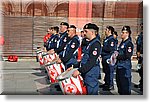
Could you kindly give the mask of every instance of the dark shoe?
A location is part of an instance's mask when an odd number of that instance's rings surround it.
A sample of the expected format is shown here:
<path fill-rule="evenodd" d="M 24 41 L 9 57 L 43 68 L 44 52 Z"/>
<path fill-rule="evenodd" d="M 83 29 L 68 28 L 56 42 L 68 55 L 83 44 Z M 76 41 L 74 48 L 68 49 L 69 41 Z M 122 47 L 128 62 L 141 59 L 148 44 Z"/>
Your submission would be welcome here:
<path fill-rule="evenodd" d="M 110 86 L 112 87 L 105 87 L 104 86 L 103 91 L 107 91 L 114 90 L 114 86 Z"/>
<path fill-rule="evenodd" d="M 56 85 L 55 87 L 57 91 L 61 91 L 61 89 L 59 85 Z"/>
<path fill-rule="evenodd" d="M 101 77 L 100 74 L 98 78 L 100 81 Z"/>
<path fill-rule="evenodd" d="M 109 85 L 106 84 L 103 84 L 99 85 L 99 87 L 104 87 Z"/>
<path fill-rule="evenodd" d="M 140 88 L 140 85 L 138 84 L 133 86 L 136 88 Z"/>
<path fill-rule="evenodd" d="M 103 88 L 109 86 L 107 84 L 103 84 L 98 86 L 101 88 Z"/>
<path fill-rule="evenodd" d="M 60 91 L 61 91 L 61 88 L 60 87 L 55 90 Z"/>
<path fill-rule="evenodd" d="M 53 86 L 56 88 L 57 88 L 61 87 L 58 85 Z"/>

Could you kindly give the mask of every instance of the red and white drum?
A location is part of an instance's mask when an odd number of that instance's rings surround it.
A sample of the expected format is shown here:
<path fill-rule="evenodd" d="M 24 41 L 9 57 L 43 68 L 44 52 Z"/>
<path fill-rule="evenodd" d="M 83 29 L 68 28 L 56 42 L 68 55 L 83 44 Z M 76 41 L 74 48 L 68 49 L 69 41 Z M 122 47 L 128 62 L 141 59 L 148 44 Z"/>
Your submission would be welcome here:
<path fill-rule="evenodd" d="M 77 69 L 73 69 L 69 71 L 66 71 L 63 73 L 58 77 L 56 78 L 59 80 L 59 84 L 61 88 L 63 93 L 66 95 L 86 95 L 87 93 L 86 88 L 83 83 L 83 78 L 79 75 L 78 74 L 77 78 L 72 77 L 72 74 L 74 70 L 75 70 Z"/>
<path fill-rule="evenodd" d="M 42 53 L 44 53 L 40 50 L 38 50 L 36 51 L 39 62 L 41 66 L 44 65 L 44 60 L 42 56 Z"/>
<path fill-rule="evenodd" d="M 57 54 L 52 54 L 44 53 L 43 55 L 44 63 L 45 65 L 49 63 L 49 62 L 53 62 L 51 61 L 57 57 Z"/>
<path fill-rule="evenodd" d="M 113 66 L 116 64 L 117 60 L 118 52 L 116 51 L 111 55 L 110 59 L 108 59 L 106 60 L 108 64 L 109 64 Z"/>
<path fill-rule="evenodd" d="M 50 81 L 52 83 L 58 82 L 59 81 L 55 79 L 58 77 L 63 71 L 64 73 L 65 67 L 62 63 L 60 64 L 55 64 L 57 63 L 47 66 L 46 70 L 47 70 Z"/>

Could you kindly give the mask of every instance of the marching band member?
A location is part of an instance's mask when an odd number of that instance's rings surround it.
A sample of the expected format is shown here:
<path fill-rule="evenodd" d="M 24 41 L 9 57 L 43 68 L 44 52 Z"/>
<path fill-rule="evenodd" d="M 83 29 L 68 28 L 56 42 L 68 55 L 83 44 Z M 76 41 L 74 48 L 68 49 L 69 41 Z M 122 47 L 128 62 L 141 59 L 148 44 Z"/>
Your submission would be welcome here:
<path fill-rule="evenodd" d="M 70 40 L 69 36 L 68 38 L 67 30 L 69 26 L 70 25 L 66 22 L 61 22 L 60 25 L 60 34 L 59 32 L 60 36 L 60 37 L 58 41 L 57 40 L 57 45 L 55 49 L 52 49 L 47 52 L 50 54 L 54 54 L 55 53 L 59 55 L 54 59 L 53 59 L 52 63 L 53 62 L 57 61 L 57 63 L 61 62 L 61 61 L 58 56 L 59 56 L 60 52 L 61 52 L 65 49 L 64 48 L 66 45 Z M 60 89 L 59 85 L 56 86 L 57 90 L 61 90 Z"/>
<path fill-rule="evenodd" d="M 77 58 L 78 52 L 77 52 L 80 45 L 80 41 L 78 36 L 76 34 L 76 27 L 74 25 L 70 25 L 67 31 L 68 32 L 68 36 L 70 39 L 69 43 L 65 46 L 64 51 L 63 51 L 59 54 L 59 58 L 57 62 L 58 63 L 63 62 L 63 64 L 64 64 L 66 69 L 72 66 L 73 65 L 78 63 L 77 60 Z"/>
<path fill-rule="evenodd" d="M 55 26 L 53 30 L 53 34 L 52 34 L 50 39 L 49 40 L 48 45 L 48 49 L 47 47 L 48 51 L 52 49 L 56 49 L 57 47 L 57 41 L 59 40 L 60 36 L 58 32 L 59 32 L 59 27 L 57 26 Z"/>
<path fill-rule="evenodd" d="M 88 46 L 89 40 L 84 36 L 83 36 L 81 44 L 82 51 L 83 55 L 85 51 L 87 46 Z"/>
<path fill-rule="evenodd" d="M 118 44 L 118 38 L 117 40 L 118 35 L 116 31 L 114 31 L 113 34 L 113 36 L 116 41 L 116 45 L 119 45 Z M 117 47 L 118 46 L 116 46 L 116 47 Z"/>
<path fill-rule="evenodd" d="M 139 75 L 141 79 L 140 78 L 139 84 L 133 86 L 136 88 L 140 88 L 140 91 L 143 91 L 143 23 L 140 24 L 141 30 L 140 34 L 139 34 L 136 42 L 137 46 L 137 53 L 138 65 L 140 65 L 140 68 L 138 70 Z"/>
<path fill-rule="evenodd" d="M 117 46 L 116 41 L 113 36 L 114 28 L 111 26 L 107 26 L 105 32 L 106 37 L 103 42 L 102 52 L 101 57 L 102 55 L 102 62 L 103 70 L 105 74 L 104 80 L 105 82 L 105 84 L 101 85 L 100 87 L 102 86 L 103 88 L 103 90 L 107 91 L 112 90 L 114 89 L 114 85 L 113 81 L 114 77 L 114 70 L 115 66 L 110 65 L 107 61 L 111 56 L 114 52 L 115 51 L 117 50 Z"/>
<path fill-rule="evenodd" d="M 66 45 L 70 40 L 67 33 L 67 30 L 69 26 L 69 24 L 65 22 L 61 22 L 60 25 L 60 31 L 59 36 L 60 36 L 58 41 L 57 42 L 57 47 L 56 45 L 55 49 L 52 49 L 47 52 L 50 54 L 58 53 L 56 54 L 58 54 L 64 50 L 64 48 Z"/>
<path fill-rule="evenodd" d="M 53 33 L 53 27 L 49 27 L 51 28 L 48 28 L 47 32 L 47 36 L 46 34 L 43 39 L 44 43 L 44 47 L 46 48 L 46 51 L 48 46 L 48 41 L 51 37 L 51 36 Z"/>
<path fill-rule="evenodd" d="M 94 24 L 89 23 L 85 25 L 83 29 L 84 29 L 84 32 L 87 39 L 88 37 L 89 42 L 88 46 L 87 46 L 83 56 L 81 60 L 80 66 L 78 66 L 79 69 L 74 71 L 73 73 L 73 77 L 77 77 L 80 73 L 84 80 L 84 82 L 87 88 L 87 94 L 90 95 L 97 95 L 98 93 L 99 84 L 98 79 L 100 71 L 100 63 L 98 58 L 100 55 L 101 46 L 100 41 L 96 38 L 96 34 L 98 29 L 98 27 Z"/>
<path fill-rule="evenodd" d="M 116 80 L 118 89 L 118 93 L 121 95 L 130 95 L 131 93 L 131 68 L 132 66 L 131 61 L 131 57 L 133 54 L 133 43 L 132 43 L 130 35 L 131 35 L 131 31 L 129 26 L 125 26 L 122 28 L 122 32 L 121 35 L 122 41 L 119 46 L 118 51 L 117 61 L 116 76 Z"/>
<path fill-rule="evenodd" d="M 59 54 L 61 52 L 65 49 L 64 48 L 66 45 L 70 40 L 69 36 L 68 38 L 67 30 L 69 26 L 69 24 L 65 22 L 61 22 L 60 25 L 60 38 L 57 43 L 57 47 L 58 48 L 54 49 L 55 53 Z"/>

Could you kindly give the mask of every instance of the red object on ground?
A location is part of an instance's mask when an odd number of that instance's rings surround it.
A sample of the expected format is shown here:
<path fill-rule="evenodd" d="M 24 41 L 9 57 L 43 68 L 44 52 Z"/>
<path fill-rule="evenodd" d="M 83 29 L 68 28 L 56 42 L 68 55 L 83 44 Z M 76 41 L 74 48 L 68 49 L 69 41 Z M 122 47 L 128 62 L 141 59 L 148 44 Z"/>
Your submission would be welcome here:
<path fill-rule="evenodd" d="M 13 62 L 17 62 L 18 60 L 18 56 L 16 55 L 9 55 L 8 57 L 8 61 Z"/>

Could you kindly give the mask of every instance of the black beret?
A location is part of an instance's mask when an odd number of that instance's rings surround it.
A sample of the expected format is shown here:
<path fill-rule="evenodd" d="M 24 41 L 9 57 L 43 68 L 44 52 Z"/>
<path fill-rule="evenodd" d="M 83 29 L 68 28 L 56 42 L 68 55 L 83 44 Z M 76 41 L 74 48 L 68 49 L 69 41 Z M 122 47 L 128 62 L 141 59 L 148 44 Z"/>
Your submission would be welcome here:
<path fill-rule="evenodd" d="M 70 25 L 69 28 L 73 28 L 75 29 L 77 28 L 73 25 Z"/>
<path fill-rule="evenodd" d="M 115 31 L 112 33 L 117 36 L 118 36 L 117 32 Z"/>
<path fill-rule="evenodd" d="M 131 34 L 131 31 L 130 26 L 123 26 L 122 31 L 126 31 L 130 33 L 128 34 Z"/>
<path fill-rule="evenodd" d="M 68 29 L 69 25 L 67 22 L 61 22 L 60 25 L 63 25 L 67 26 Z"/>
<path fill-rule="evenodd" d="M 86 24 L 83 28 L 84 29 L 92 29 L 97 31 L 98 33 L 99 29 L 97 26 L 97 25 L 90 23 Z"/>
<path fill-rule="evenodd" d="M 113 33 L 115 29 L 111 26 L 107 26 L 106 28 L 110 30 L 111 30 L 112 34 Z"/>
<path fill-rule="evenodd" d="M 54 29 L 58 34 L 59 31 L 59 27 L 57 26 L 55 26 Z"/>

